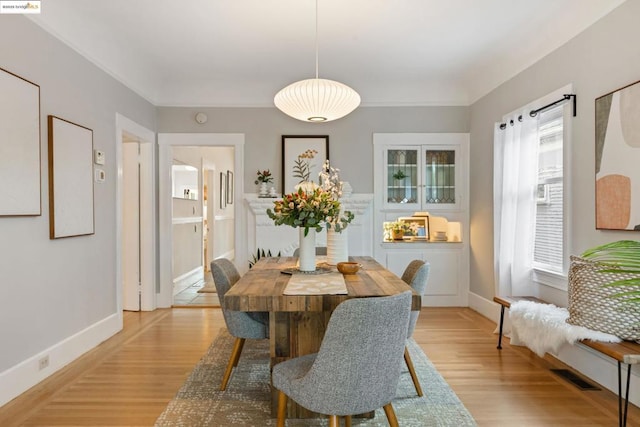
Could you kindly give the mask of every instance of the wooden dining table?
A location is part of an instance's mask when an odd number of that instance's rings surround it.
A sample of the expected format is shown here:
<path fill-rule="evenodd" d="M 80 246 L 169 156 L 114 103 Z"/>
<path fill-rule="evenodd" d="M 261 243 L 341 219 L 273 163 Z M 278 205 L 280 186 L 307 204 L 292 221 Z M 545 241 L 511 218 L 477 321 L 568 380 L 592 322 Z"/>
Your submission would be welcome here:
<path fill-rule="evenodd" d="M 251 312 L 269 312 L 270 358 L 271 366 L 288 359 L 318 352 L 332 311 L 343 301 L 353 298 L 381 297 L 393 295 L 409 290 L 413 291 L 412 310 L 421 310 L 421 295 L 412 290 L 404 281 L 370 257 L 350 257 L 350 261 L 358 262 L 361 267 L 357 273 L 343 275 L 348 293 L 340 295 L 285 295 L 284 291 L 292 275 L 282 272 L 295 269 L 297 257 L 270 257 L 260 259 L 224 296 L 224 307 L 228 310 Z M 288 411 L 288 418 L 306 418 L 318 416 L 290 400 Z M 272 415 L 276 416 L 278 391 L 271 387 L 271 401 Z"/>

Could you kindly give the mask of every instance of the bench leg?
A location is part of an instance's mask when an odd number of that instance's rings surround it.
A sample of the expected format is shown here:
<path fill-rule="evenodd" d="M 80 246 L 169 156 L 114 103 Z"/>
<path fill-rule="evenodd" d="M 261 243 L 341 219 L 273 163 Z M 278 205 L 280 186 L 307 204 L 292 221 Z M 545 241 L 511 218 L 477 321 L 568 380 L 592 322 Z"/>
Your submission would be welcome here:
<path fill-rule="evenodd" d="M 500 319 L 499 328 L 499 333 L 497 349 L 502 349 L 501 343 L 503 334 L 503 326 L 504 318 L 505 306 L 501 305 Z"/>
<path fill-rule="evenodd" d="M 623 399 L 622 392 L 622 386 L 621 363 L 622 362 L 618 361 L 618 386 L 619 420 L 619 427 L 626 427 L 627 423 L 628 407 L 628 403 L 630 382 L 631 366 L 627 364 L 627 373 L 625 395 Z M 623 412 L 622 404 L 624 398 L 624 410 Z"/>

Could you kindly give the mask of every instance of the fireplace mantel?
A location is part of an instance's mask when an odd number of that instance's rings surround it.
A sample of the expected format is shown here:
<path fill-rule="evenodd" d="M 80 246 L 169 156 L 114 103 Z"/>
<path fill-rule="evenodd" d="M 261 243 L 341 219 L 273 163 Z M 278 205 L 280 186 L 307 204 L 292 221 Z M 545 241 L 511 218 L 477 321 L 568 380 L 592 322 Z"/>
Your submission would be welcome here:
<path fill-rule="evenodd" d="M 271 251 L 275 256 L 279 251 L 283 255 L 291 255 L 298 246 L 298 231 L 294 228 L 286 226 L 275 226 L 272 220 L 267 215 L 266 210 L 273 207 L 273 202 L 278 198 L 261 198 L 254 194 L 245 194 L 245 202 L 247 206 L 248 246 L 250 253 L 255 253 L 257 248 Z M 373 256 L 372 238 L 373 228 L 372 214 L 373 194 L 354 194 L 340 200 L 345 210 L 351 211 L 354 215 L 354 219 L 347 228 L 349 239 L 349 255 L 360 255 Z M 321 247 L 326 245 L 326 232 L 318 233 L 316 244 Z"/>

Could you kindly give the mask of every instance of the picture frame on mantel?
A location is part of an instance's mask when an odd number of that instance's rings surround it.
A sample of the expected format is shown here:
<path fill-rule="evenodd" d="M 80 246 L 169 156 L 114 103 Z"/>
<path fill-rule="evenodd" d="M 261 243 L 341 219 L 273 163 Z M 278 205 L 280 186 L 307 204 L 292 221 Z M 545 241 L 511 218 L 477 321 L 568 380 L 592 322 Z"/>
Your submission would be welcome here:
<path fill-rule="evenodd" d="M 93 130 L 55 116 L 48 115 L 49 186 L 50 238 L 54 239 L 94 234 L 94 197 L 93 174 Z"/>
<path fill-rule="evenodd" d="M 300 159 L 309 163 L 310 169 L 310 174 L 309 181 L 319 183 L 319 174 L 322 170 L 324 162 L 329 159 L 329 135 L 282 135 L 282 194 L 291 193 L 295 191 L 295 186 L 301 181 L 300 178 L 294 176 L 294 168 L 301 155 L 309 150 L 314 154 L 312 158 Z"/>
<path fill-rule="evenodd" d="M 40 86 L 6 70 L 0 68 L 0 216 L 41 216 L 41 181 Z"/>
<path fill-rule="evenodd" d="M 640 80 L 595 99 L 595 172 L 596 230 L 625 230 L 640 231 L 640 206 L 637 202 L 640 198 L 640 169 L 637 162 L 640 157 L 640 122 L 637 118 L 640 114 Z"/>

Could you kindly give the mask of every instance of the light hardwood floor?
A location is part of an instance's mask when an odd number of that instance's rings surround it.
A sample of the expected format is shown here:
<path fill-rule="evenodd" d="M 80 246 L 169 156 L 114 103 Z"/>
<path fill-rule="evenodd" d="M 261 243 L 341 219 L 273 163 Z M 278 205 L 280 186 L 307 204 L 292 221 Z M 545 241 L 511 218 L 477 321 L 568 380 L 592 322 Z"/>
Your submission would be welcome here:
<path fill-rule="evenodd" d="M 177 391 L 224 323 L 220 310 L 209 308 L 175 308 L 146 313 L 124 313 L 125 327 L 123 331 L 62 370 L 17 398 L 0 408 L 0 426 L 151 426 Z M 470 309 L 462 308 L 423 308 L 414 337 L 481 426 L 617 426 L 617 396 L 607 391 L 582 391 L 554 374 L 548 369 L 564 366 L 551 357 L 539 358 L 523 347 L 513 347 L 505 340 L 502 351 L 496 350 L 495 324 Z M 629 425 L 640 425 L 640 409 L 630 406 Z M 423 385 L 427 399 L 429 385 Z"/>

